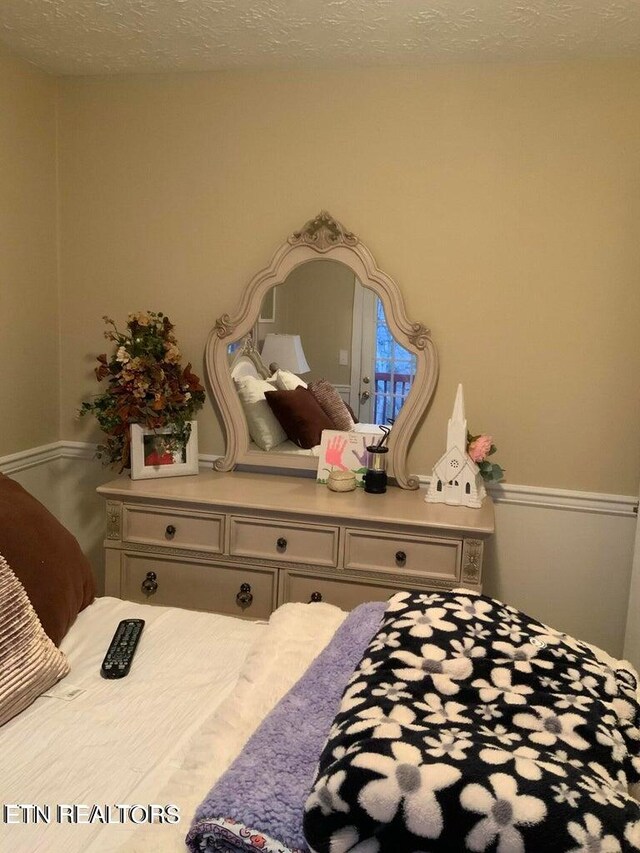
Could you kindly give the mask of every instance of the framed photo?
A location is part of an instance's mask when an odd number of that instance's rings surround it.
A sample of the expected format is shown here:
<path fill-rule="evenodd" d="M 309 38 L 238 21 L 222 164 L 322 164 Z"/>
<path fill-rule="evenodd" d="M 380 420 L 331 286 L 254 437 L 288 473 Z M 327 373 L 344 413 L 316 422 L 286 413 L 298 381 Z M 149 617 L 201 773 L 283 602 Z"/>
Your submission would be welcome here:
<path fill-rule="evenodd" d="M 323 430 L 321 440 L 317 478 L 318 483 L 326 484 L 330 473 L 335 470 L 342 471 L 351 471 L 355 474 L 357 486 L 363 486 L 362 479 L 367 469 L 368 459 L 367 445 L 376 444 L 382 433 L 332 430 Z"/>
<path fill-rule="evenodd" d="M 258 322 L 263 323 L 275 323 L 276 301 L 276 288 L 272 287 L 265 295 L 261 305 L 259 318 Z"/>
<path fill-rule="evenodd" d="M 197 421 L 191 421 L 191 433 L 186 444 L 177 441 L 169 428 L 154 430 L 148 429 L 136 424 L 131 425 L 131 479 L 158 478 L 198 474 Z"/>

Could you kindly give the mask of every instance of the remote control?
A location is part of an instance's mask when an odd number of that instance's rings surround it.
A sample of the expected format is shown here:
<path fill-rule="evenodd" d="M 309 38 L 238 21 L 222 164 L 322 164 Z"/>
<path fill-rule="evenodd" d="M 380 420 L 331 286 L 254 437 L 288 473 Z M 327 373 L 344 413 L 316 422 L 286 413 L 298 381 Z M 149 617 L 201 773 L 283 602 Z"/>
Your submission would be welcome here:
<path fill-rule="evenodd" d="M 120 622 L 115 632 L 101 666 L 101 674 L 104 678 L 117 679 L 125 677 L 129 672 L 139 639 L 145 623 L 143 619 L 125 619 Z"/>

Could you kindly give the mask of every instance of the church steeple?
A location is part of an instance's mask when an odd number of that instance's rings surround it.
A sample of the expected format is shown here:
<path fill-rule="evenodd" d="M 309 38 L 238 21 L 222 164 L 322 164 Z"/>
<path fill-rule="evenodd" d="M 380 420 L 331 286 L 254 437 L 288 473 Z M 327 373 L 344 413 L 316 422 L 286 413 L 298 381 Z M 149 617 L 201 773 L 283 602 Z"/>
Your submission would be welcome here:
<path fill-rule="evenodd" d="M 435 465 L 425 499 L 428 502 L 479 508 L 487 493 L 478 467 L 467 453 L 467 423 L 465 415 L 463 389 L 461 383 L 458 387 L 452 414 L 448 421 L 447 434 L 447 450 Z"/>
<path fill-rule="evenodd" d="M 456 446 L 461 453 L 466 453 L 467 441 L 467 423 L 465 415 L 463 389 L 462 383 L 458 385 L 452 416 L 448 421 L 447 438 L 447 452 Z"/>

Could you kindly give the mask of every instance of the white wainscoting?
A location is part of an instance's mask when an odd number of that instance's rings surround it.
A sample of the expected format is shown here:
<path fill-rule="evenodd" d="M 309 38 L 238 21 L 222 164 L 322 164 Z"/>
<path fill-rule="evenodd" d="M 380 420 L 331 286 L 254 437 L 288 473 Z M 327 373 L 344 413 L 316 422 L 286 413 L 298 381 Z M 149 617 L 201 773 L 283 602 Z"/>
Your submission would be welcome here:
<path fill-rule="evenodd" d="M 624 656 L 628 659 L 640 670 L 640 523 L 638 523 L 636 531 L 630 588 L 624 648 Z"/>
<path fill-rule="evenodd" d="M 337 384 L 339 385 L 334 385 L 335 388 L 344 402 L 350 405 L 351 393 L 351 386 L 349 385 Z"/>
<path fill-rule="evenodd" d="M 637 497 L 611 495 L 515 485 L 503 485 L 492 489 L 496 515 L 496 534 L 488 545 L 484 571 L 486 593 L 509 602 L 537 618 L 602 647 L 617 657 L 623 653 L 636 528 Z M 102 541 L 104 533 L 104 508 L 94 489 L 101 483 L 114 478 L 114 472 L 93 459 L 94 446 L 75 442 L 61 442 L 0 458 L 0 471 L 15 478 L 42 502 L 74 533 L 94 566 L 99 585 L 103 583 Z M 200 455 L 201 468 L 209 468 L 215 456 Z M 423 477 L 420 484 L 426 488 L 429 478 Z"/>
<path fill-rule="evenodd" d="M 61 446 L 59 442 L 0 457 L 0 473 L 10 476 L 18 482 L 41 502 L 58 518 L 62 520 L 60 509 L 60 491 L 58 487 L 58 469 L 61 456 Z"/>

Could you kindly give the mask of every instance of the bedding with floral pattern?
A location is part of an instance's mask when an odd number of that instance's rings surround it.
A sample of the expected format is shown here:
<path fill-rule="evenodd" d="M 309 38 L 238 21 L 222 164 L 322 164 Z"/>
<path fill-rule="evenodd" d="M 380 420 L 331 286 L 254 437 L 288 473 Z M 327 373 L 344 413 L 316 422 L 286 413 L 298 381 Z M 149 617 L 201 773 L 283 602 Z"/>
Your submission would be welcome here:
<path fill-rule="evenodd" d="M 318 853 L 395 853 L 402 851 L 453 851 L 603 853 L 640 850 L 640 804 L 629 794 L 629 785 L 640 780 L 640 707 L 637 701 L 637 674 L 627 664 L 606 665 L 587 646 L 496 600 L 465 591 L 450 593 L 399 593 L 391 599 L 382 624 L 350 681 L 318 764 L 318 772 L 305 808 L 304 829 L 308 846 Z"/>

